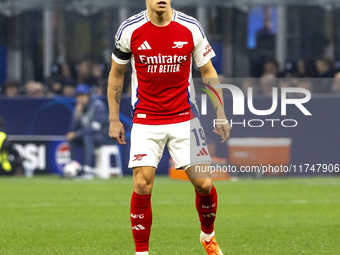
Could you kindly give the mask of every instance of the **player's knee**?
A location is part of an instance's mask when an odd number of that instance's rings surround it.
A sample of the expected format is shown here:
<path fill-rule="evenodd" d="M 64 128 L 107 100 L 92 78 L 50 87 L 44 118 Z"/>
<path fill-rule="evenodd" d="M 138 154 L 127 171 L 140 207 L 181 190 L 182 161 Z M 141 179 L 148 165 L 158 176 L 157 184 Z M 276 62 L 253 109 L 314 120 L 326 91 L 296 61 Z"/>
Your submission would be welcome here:
<path fill-rule="evenodd" d="M 204 179 L 204 180 L 195 185 L 195 187 L 196 191 L 202 194 L 209 194 L 211 191 L 213 187 L 213 184 L 211 179 Z"/>
<path fill-rule="evenodd" d="M 134 190 L 137 194 L 141 195 L 145 195 L 150 194 L 152 190 L 152 186 L 151 182 L 149 182 L 145 179 L 139 179 L 141 180 L 136 180 L 134 184 Z"/>

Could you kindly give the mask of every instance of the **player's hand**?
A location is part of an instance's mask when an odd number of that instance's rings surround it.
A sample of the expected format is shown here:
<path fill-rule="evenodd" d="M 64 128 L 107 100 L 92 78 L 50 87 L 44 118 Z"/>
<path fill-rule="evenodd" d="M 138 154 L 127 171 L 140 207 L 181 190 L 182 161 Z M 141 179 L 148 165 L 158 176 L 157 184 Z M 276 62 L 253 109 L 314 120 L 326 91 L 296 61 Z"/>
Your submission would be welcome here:
<path fill-rule="evenodd" d="M 122 145 L 126 144 L 125 137 L 125 130 L 123 124 L 118 120 L 114 121 L 110 121 L 109 134 L 109 136 L 117 141 L 119 145 L 120 144 Z"/>
<path fill-rule="evenodd" d="M 70 131 L 72 132 L 68 132 L 66 135 L 66 140 L 68 141 L 72 141 L 76 136 L 76 132 Z"/>
<path fill-rule="evenodd" d="M 80 103 L 77 103 L 75 107 L 76 111 L 76 114 L 77 118 L 80 118 L 83 113 L 84 105 Z"/>
<path fill-rule="evenodd" d="M 220 124 L 216 124 L 216 126 L 213 131 L 215 133 L 221 136 L 222 140 L 221 144 L 222 143 L 226 142 L 227 140 L 230 136 L 230 132 L 232 128 L 231 127 L 228 121 L 227 123 L 226 123 Z"/>

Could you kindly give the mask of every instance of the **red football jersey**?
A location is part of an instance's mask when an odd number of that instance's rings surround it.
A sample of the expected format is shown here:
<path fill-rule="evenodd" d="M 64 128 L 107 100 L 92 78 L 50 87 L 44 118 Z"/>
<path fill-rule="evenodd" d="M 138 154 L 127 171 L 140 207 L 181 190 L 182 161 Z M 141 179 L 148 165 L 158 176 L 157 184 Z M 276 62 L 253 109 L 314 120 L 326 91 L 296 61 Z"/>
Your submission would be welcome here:
<path fill-rule="evenodd" d="M 132 77 L 131 81 L 132 91 L 133 119 L 134 123 L 154 125 L 177 123 L 189 120 L 192 112 L 196 112 L 196 106 L 194 89 L 189 86 L 193 86 L 191 70 L 192 66 L 192 59 L 194 59 L 198 67 L 204 66 L 215 54 L 206 38 L 203 29 L 197 20 L 180 12 L 173 10 L 173 19 L 169 25 L 162 27 L 158 27 L 152 24 L 148 19 L 146 11 L 141 12 L 122 23 L 115 37 L 116 43 L 115 49 L 112 55 L 113 60 L 119 64 L 127 64 L 131 59 L 132 73 Z"/>

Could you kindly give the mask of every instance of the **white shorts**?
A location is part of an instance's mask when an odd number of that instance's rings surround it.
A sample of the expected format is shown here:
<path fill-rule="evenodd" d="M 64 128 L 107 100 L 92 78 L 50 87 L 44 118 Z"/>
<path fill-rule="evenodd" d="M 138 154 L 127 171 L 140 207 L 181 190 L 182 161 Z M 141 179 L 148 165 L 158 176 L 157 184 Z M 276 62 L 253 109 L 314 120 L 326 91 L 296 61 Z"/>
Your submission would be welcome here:
<path fill-rule="evenodd" d="M 199 164 L 206 164 L 211 162 L 211 158 L 208 151 L 205 135 L 198 118 L 196 118 L 189 121 L 179 123 L 162 125 L 147 125 L 134 123 L 131 132 L 131 146 L 130 153 L 129 168 L 148 166 L 157 167 L 162 157 L 165 145 L 167 145 L 170 154 L 175 163 L 176 169 Z"/>

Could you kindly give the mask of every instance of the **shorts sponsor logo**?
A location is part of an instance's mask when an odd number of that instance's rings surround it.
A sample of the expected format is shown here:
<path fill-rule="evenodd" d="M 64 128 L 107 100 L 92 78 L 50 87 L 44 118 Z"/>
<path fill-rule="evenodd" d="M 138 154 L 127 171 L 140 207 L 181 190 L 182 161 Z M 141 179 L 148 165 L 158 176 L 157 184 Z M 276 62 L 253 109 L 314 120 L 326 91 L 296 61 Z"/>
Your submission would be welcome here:
<path fill-rule="evenodd" d="M 146 154 L 138 154 L 134 155 L 135 159 L 132 161 L 141 161 L 143 158 L 144 157 L 148 155 Z"/>

